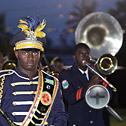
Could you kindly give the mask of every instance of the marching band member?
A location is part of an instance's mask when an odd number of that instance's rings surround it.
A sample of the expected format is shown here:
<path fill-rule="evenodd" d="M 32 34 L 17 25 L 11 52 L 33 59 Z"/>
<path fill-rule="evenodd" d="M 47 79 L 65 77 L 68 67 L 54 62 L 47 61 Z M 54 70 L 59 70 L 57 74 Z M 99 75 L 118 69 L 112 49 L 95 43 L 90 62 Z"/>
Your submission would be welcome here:
<path fill-rule="evenodd" d="M 17 67 L 12 70 L 4 70 L 0 72 L 0 100 L 1 108 L 16 125 L 23 126 L 53 126 L 51 125 L 58 126 L 66 126 L 67 124 L 67 115 L 65 112 L 61 94 L 60 91 L 60 87 L 58 81 L 58 79 L 41 70 L 38 70 L 38 65 L 40 58 L 41 53 L 44 51 L 43 44 L 46 40 L 45 41 L 45 36 L 46 34 L 42 31 L 46 24 L 45 20 L 41 21 L 37 20 L 34 20 L 37 18 L 29 17 L 28 15 L 28 17 L 20 19 L 20 23 L 18 24 L 18 28 L 21 28 L 21 31 L 16 34 L 10 42 L 10 44 L 14 46 L 14 49 L 15 55 L 17 59 Z M 6 120 L 4 119 L 2 115 L 0 115 L 0 126 L 10 126 Z"/>
<path fill-rule="evenodd" d="M 105 126 L 105 124 L 103 118 L 103 110 L 101 109 L 94 109 L 89 106 L 86 102 L 85 97 L 86 92 L 91 86 L 96 85 L 102 82 L 102 79 L 98 76 L 90 71 L 87 67 L 83 62 L 84 60 L 86 63 L 90 63 L 90 49 L 87 45 L 83 43 L 80 43 L 76 45 L 73 51 L 73 58 L 75 62 L 75 63 L 71 68 L 67 70 L 63 70 L 59 75 L 59 81 L 61 82 L 62 86 L 62 90 L 63 96 L 65 100 L 68 104 L 68 109 L 69 121 L 68 119 L 69 126 Z M 108 85 L 103 84 L 106 86 Z"/>

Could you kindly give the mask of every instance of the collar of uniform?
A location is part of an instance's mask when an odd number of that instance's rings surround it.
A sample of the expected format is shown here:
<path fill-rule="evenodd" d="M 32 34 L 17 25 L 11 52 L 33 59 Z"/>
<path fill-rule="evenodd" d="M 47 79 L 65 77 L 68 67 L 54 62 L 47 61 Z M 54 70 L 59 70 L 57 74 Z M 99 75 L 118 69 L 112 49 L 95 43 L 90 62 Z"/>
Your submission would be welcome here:
<path fill-rule="evenodd" d="M 82 69 L 78 68 L 81 73 L 84 74 L 85 73 L 88 80 L 89 80 L 88 71 L 88 70 L 87 68 L 84 72 Z"/>
<path fill-rule="evenodd" d="M 88 74 L 88 70 L 87 68 L 84 72 L 82 69 L 78 68 L 81 73 L 83 74 L 85 74 L 83 73 Z"/>
<path fill-rule="evenodd" d="M 28 75 L 20 71 L 19 70 L 17 67 L 14 69 L 18 76 L 20 76 L 22 78 L 29 80 L 29 79 Z M 33 80 L 37 78 L 38 78 L 38 70 L 34 76 L 33 75 Z"/>

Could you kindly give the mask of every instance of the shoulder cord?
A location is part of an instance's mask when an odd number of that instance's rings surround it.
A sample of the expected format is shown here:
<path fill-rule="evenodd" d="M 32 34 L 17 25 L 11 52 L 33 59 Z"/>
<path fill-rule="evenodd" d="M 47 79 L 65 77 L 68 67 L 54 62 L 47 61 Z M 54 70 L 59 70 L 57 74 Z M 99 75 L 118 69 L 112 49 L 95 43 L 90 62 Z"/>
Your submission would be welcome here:
<path fill-rule="evenodd" d="M 5 78 L 5 76 L 3 76 L 2 80 L 1 78 L 0 89 L 0 103 L 1 105 L 1 100 L 3 92 L 3 86 Z"/>

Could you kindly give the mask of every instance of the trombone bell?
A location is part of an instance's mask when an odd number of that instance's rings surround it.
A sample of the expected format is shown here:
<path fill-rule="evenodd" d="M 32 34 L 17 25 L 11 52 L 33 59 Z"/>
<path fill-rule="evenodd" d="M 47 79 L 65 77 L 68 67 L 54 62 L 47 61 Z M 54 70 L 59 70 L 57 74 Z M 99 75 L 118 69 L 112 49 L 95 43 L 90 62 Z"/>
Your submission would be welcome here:
<path fill-rule="evenodd" d="M 101 56 L 97 61 L 96 66 L 98 70 L 101 74 L 108 75 L 112 74 L 117 68 L 118 62 L 115 56 L 113 56 L 110 54 L 105 54 Z"/>

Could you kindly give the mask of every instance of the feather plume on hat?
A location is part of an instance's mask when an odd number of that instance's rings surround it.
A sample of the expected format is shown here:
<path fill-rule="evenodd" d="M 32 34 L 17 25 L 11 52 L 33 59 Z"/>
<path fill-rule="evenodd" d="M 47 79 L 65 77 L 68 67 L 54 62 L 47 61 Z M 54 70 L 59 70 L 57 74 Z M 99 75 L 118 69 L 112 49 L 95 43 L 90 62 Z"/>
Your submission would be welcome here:
<path fill-rule="evenodd" d="M 26 17 L 25 17 L 19 20 L 19 23 L 17 27 L 21 29 L 21 33 L 20 31 L 16 36 L 15 35 L 13 40 L 12 40 L 15 45 L 15 49 L 17 50 L 19 49 L 34 48 L 41 49 L 39 50 L 44 51 L 43 44 L 42 42 L 44 41 L 45 43 L 45 38 L 46 34 L 42 31 L 44 28 L 46 24 L 46 20 L 44 18 L 43 21 L 41 21 L 37 18 L 28 16 Z"/>
<path fill-rule="evenodd" d="M 42 22 L 38 21 L 40 22 L 36 22 L 35 18 L 29 17 L 29 16 L 23 19 L 26 19 L 24 20 L 20 19 L 20 23 L 17 27 L 22 29 L 22 32 L 23 30 L 28 37 L 31 31 L 33 33 L 34 31 L 34 37 L 38 37 L 42 38 L 46 36 L 47 35 L 43 32 L 42 31 L 44 28 L 46 24 L 45 18 Z"/>

